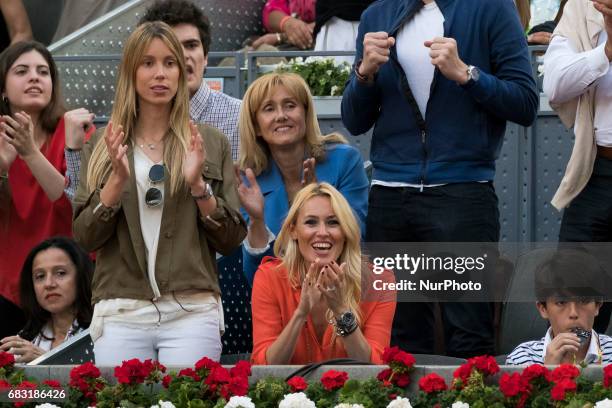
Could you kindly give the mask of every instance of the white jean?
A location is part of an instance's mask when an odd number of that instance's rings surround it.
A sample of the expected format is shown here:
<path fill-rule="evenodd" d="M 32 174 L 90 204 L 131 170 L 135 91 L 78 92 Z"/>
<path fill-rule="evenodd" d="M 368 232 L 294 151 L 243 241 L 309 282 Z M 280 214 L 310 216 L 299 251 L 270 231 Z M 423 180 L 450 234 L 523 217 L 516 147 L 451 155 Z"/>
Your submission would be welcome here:
<path fill-rule="evenodd" d="M 103 322 L 97 323 L 103 327 L 101 335 L 94 339 L 94 353 L 97 366 L 119 366 L 122 361 L 137 358 L 141 360 L 150 359 L 157 360 L 166 366 L 193 366 L 196 361 L 205 356 L 219 362 L 222 347 L 220 330 L 223 326 L 223 312 L 220 300 L 217 296 L 210 296 L 210 300 L 205 303 L 192 304 L 181 300 L 184 310 L 173 298 L 165 296 L 155 302 L 139 308 L 130 310 L 121 309 L 119 314 L 101 317 Z M 96 315 L 94 310 L 94 320 Z"/>
<path fill-rule="evenodd" d="M 355 51 L 356 41 L 358 30 L 359 21 L 348 21 L 333 17 L 326 24 L 322 26 L 315 40 L 315 44 L 314 51 Z M 354 57 L 344 56 L 336 56 L 335 59 L 338 64 L 345 61 L 352 65 Z"/>

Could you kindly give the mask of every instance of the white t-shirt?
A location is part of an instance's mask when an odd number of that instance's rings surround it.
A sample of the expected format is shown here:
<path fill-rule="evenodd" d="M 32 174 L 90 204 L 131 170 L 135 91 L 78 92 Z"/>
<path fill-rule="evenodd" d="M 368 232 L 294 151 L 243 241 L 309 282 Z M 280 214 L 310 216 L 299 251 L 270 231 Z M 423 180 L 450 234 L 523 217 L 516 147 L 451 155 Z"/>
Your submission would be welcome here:
<path fill-rule="evenodd" d="M 409 85 L 424 119 L 426 115 L 426 106 L 428 101 L 435 68 L 429 55 L 430 49 L 425 47 L 424 42 L 444 35 L 444 18 L 436 3 L 432 2 L 426 5 L 409 21 L 399 30 L 396 39 L 396 44 L 398 60 L 406 75 Z"/>
<path fill-rule="evenodd" d="M 149 172 L 151 167 L 155 164 L 163 164 L 161 163 L 154 163 L 142 150 L 139 146 L 135 145 L 134 150 L 134 165 L 139 207 L 139 213 L 141 229 L 146 249 L 147 269 L 148 278 L 156 300 L 161 294 L 155 279 L 155 266 L 164 202 L 157 206 L 153 207 L 148 206 L 145 201 L 145 197 L 147 190 L 151 187 L 158 188 L 162 193 L 162 197 L 164 197 L 164 185 L 163 181 L 154 184 L 149 181 Z"/>

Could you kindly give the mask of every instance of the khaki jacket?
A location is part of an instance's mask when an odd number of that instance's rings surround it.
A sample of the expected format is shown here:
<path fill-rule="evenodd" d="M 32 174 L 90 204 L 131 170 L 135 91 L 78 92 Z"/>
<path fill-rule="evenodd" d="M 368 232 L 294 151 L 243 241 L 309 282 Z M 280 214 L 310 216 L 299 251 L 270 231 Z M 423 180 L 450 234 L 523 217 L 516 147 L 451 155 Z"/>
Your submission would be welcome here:
<path fill-rule="evenodd" d="M 240 245 L 247 232 L 246 225 L 239 211 L 239 201 L 236 189 L 230 145 L 225 136 L 210 126 L 198 125 L 204 143 L 206 158 L 202 173 L 204 178 L 212 187 L 219 208 L 208 217 L 203 218 L 187 187 L 175 195 L 165 194 L 155 271 L 156 281 L 162 294 L 189 289 L 208 290 L 220 293 L 215 253 L 229 254 Z M 147 277 L 145 247 L 140 224 L 136 182 L 133 175 L 125 187 L 118 207 L 99 207 L 101 186 L 89 194 L 87 187 L 87 170 L 90 157 L 96 142 L 103 137 L 104 129 L 98 129 L 94 136 L 86 143 L 82 151 L 80 182 L 74 201 L 75 211 L 73 226 L 74 237 L 87 251 L 96 251 L 96 266 L 92 287 L 92 303 L 103 299 L 124 298 L 150 300 L 154 296 Z M 134 174 L 133 150 L 130 144 L 127 153 L 131 174 Z M 169 192 L 168 176 L 165 180 L 165 191 Z"/>
<path fill-rule="evenodd" d="M 591 88 L 581 95 L 562 104 L 551 104 L 566 127 L 574 127 L 575 141 L 573 149 L 560 185 L 551 202 L 553 206 L 559 210 L 567 206 L 583 190 L 591 176 L 596 155 L 596 143 L 593 124 L 595 108 L 594 104 L 595 89 Z M 567 38 L 577 52 L 589 51 L 596 47 L 599 35 L 603 31 L 604 23 L 602 14 L 595 9 L 590 0 L 573 0 L 567 2 L 563 11 L 563 15 L 553 34 Z"/>

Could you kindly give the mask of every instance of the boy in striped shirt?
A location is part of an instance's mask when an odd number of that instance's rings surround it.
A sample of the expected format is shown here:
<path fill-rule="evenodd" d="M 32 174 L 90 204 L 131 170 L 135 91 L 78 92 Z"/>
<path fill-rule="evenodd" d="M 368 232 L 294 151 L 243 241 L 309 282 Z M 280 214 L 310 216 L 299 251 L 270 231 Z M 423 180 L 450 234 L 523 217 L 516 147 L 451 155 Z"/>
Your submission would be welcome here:
<path fill-rule="evenodd" d="M 607 294 L 606 274 L 597 259 L 584 250 L 562 249 L 542 263 L 536 271 L 535 278 L 536 306 L 541 316 L 549 322 L 550 326 L 542 340 L 524 342 L 518 346 L 507 356 L 506 364 L 511 365 L 534 364 L 544 364 L 557 365 L 563 363 L 576 364 L 582 362 L 589 364 L 612 363 L 612 337 L 596 333 L 593 329 L 593 323 Z"/>

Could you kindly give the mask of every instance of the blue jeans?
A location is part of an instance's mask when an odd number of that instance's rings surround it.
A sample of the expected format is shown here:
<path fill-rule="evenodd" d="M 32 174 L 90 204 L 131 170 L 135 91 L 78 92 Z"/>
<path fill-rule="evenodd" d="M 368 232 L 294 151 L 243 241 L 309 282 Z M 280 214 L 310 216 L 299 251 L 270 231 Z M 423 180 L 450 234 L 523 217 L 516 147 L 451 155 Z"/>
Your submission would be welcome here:
<path fill-rule="evenodd" d="M 370 192 L 366 237 L 367 242 L 498 242 L 500 232 L 498 202 L 492 183 L 467 182 L 449 184 L 437 187 L 424 188 L 422 192 L 417 188 L 373 186 Z M 440 303 L 444 327 L 446 351 L 448 355 L 464 358 L 482 354 L 494 354 L 493 310 L 490 303 L 447 303 Z M 398 303 L 393 324 L 392 343 L 410 352 L 430 354 L 434 352 L 434 326 L 433 303 Z"/>
<path fill-rule="evenodd" d="M 612 242 L 612 160 L 597 157 L 594 166 L 592 175 L 585 187 L 564 211 L 559 236 L 559 242 Z M 598 333 L 604 333 L 607 329 L 612 311 L 612 303 L 606 301 L 595 319 L 594 328 Z"/>

